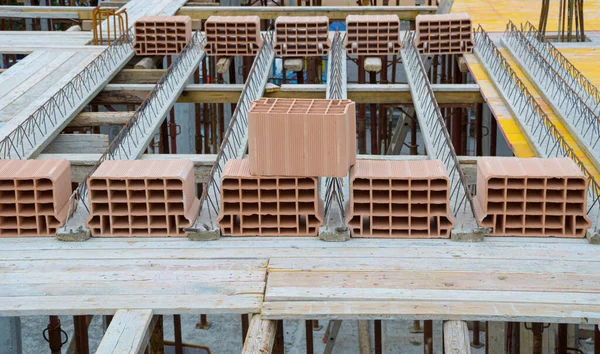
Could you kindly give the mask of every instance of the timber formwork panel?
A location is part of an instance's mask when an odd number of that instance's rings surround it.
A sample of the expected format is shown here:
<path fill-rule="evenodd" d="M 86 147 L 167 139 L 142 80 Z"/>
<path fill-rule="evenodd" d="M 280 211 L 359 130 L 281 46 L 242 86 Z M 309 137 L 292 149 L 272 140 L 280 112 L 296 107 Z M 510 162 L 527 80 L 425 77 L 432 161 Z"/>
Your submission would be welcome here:
<path fill-rule="evenodd" d="M 474 44 L 472 36 L 472 23 L 468 13 L 452 13 L 454 14 L 434 15 L 418 15 L 416 18 L 416 33 L 415 44 L 421 54 L 458 54 L 471 53 L 473 49 Z"/>
<path fill-rule="evenodd" d="M 307 99 L 263 99 L 252 102 L 248 115 L 249 143 L 249 166 L 251 174 L 262 176 L 307 176 L 347 177 L 349 168 L 356 162 L 356 134 L 355 103 L 349 100 Z"/>
<path fill-rule="evenodd" d="M 325 16 L 317 16 L 313 17 L 303 16 L 279 16 L 275 22 L 275 42 L 274 49 L 277 56 L 284 57 L 324 56 L 328 54 L 331 44 L 328 36 L 329 28 L 329 19 Z"/>
<path fill-rule="evenodd" d="M 64 223 L 68 209 L 68 201 L 71 194 L 71 176 L 70 163 L 66 160 L 0 160 L 0 237 L 52 236 L 56 233 L 56 229 Z"/>
<path fill-rule="evenodd" d="M 205 44 L 204 49 L 208 56 L 256 56 L 263 43 L 260 31 L 260 18 L 257 16 L 210 16 L 205 23 Z"/>
<path fill-rule="evenodd" d="M 347 219 L 347 224 L 351 228 L 353 237 L 410 238 L 448 238 L 454 223 L 449 204 L 450 182 L 442 162 L 438 160 L 412 161 L 358 160 L 350 172 L 350 198 Z"/>
<path fill-rule="evenodd" d="M 198 213 L 200 203 L 195 194 L 195 180 L 192 162 L 183 160 L 163 161 L 109 161 L 103 162 L 88 180 L 89 200 L 91 205 L 88 225 L 94 237 L 121 237 L 138 236 L 147 237 L 184 236 L 187 234 L 181 229 L 190 227 Z"/>
<path fill-rule="evenodd" d="M 346 36 L 344 40 L 345 47 L 348 54 L 357 55 L 391 55 L 398 54 L 401 48 L 400 31 L 400 21 L 398 15 L 348 15 L 346 18 Z"/>
<path fill-rule="evenodd" d="M 475 200 L 476 214 L 482 226 L 493 229 L 489 236 L 525 236 L 548 237 L 584 237 L 591 224 L 586 214 L 588 181 L 574 162 L 568 158 L 531 158 L 527 159 L 511 158 L 492 158 L 478 160 L 477 193 Z"/>
<path fill-rule="evenodd" d="M 318 193 L 318 177 L 278 177 L 254 176 L 250 174 L 248 159 L 238 160 L 234 159 L 228 161 L 224 169 L 221 184 L 221 206 L 218 221 L 223 235 L 238 236 L 316 236 L 319 228 L 323 222 L 323 205 Z"/>
<path fill-rule="evenodd" d="M 134 42 L 134 48 L 136 55 L 140 56 L 155 55 L 173 55 L 181 53 L 191 38 L 192 34 L 191 26 L 193 22 L 189 16 L 146 16 L 139 19 L 135 22 L 134 29 L 135 33 Z"/>

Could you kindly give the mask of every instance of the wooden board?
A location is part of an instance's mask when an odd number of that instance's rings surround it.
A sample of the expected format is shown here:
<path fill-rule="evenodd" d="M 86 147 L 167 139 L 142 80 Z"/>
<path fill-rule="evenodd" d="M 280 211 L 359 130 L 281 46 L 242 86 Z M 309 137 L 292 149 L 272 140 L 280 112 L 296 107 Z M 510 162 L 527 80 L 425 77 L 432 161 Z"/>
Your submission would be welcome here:
<path fill-rule="evenodd" d="M 9 54 L 27 54 L 36 51 L 56 51 L 60 52 L 65 51 L 81 52 L 82 51 L 96 51 L 101 50 L 105 47 L 90 46 L 85 45 L 92 40 L 92 33 L 88 32 L 72 32 L 38 31 L 34 32 L 20 31 L 2 31 L 0 34 L 0 53 Z"/>
<path fill-rule="evenodd" d="M 109 354 L 113 353 L 134 354 L 143 353 L 147 346 L 149 340 L 151 329 L 150 329 L 153 316 L 151 310 L 119 310 L 116 313 L 103 337 L 101 342 L 95 354 Z"/>
<path fill-rule="evenodd" d="M 600 321 L 600 263 L 597 247 L 582 239 L 487 238 L 481 243 L 459 243 L 446 240 L 407 240 L 355 239 L 342 243 L 326 243 L 313 238 L 224 238 L 214 242 L 193 242 L 186 239 L 156 238 L 91 239 L 81 243 L 65 243 L 49 238 L 0 239 L 0 316 L 57 314 L 61 315 L 111 314 L 120 309 L 151 309 L 154 314 L 247 313 L 262 313 L 264 319 L 345 319 L 376 318 L 539 321 L 543 322 L 596 323 Z"/>

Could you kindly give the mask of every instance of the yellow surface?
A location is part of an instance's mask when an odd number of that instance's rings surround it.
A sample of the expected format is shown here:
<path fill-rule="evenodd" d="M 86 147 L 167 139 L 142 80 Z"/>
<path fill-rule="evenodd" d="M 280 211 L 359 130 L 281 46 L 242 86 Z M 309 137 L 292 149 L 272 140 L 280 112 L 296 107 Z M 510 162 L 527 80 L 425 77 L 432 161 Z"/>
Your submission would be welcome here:
<path fill-rule="evenodd" d="M 559 51 L 594 85 L 600 89 L 600 69 L 599 65 L 600 61 L 600 48 L 559 48 Z"/>
<path fill-rule="evenodd" d="M 504 31 L 509 19 L 518 25 L 530 21 L 534 26 L 538 26 L 542 0 L 455 0 L 452 8 L 452 12 L 467 12 L 471 16 L 474 25 L 481 24 L 487 32 L 491 32 Z M 585 0 L 584 5 L 585 31 L 600 31 L 600 0 Z M 558 23 L 559 1 L 552 0 L 550 4 L 550 13 L 548 19 L 547 32 L 556 32 L 558 28 Z"/>
<path fill-rule="evenodd" d="M 506 48 L 499 48 L 500 52 L 506 59 L 519 78 L 520 78 L 532 96 L 555 126 L 567 143 L 573 150 L 576 155 L 596 181 L 600 181 L 600 172 L 594 165 L 570 134 L 568 130 L 564 126 L 561 121 L 553 112 L 550 106 L 546 102 L 541 94 L 537 90 L 533 84 L 529 81 L 521 69 L 517 62 L 516 63 Z"/>
<path fill-rule="evenodd" d="M 536 156 L 517 122 L 513 116 L 509 108 L 501 96 L 488 76 L 487 73 L 474 54 L 465 54 L 464 58 L 472 75 L 479 86 L 482 94 L 487 102 L 489 107 L 497 121 L 500 128 L 509 146 L 516 157 L 523 158 L 534 157 Z"/>

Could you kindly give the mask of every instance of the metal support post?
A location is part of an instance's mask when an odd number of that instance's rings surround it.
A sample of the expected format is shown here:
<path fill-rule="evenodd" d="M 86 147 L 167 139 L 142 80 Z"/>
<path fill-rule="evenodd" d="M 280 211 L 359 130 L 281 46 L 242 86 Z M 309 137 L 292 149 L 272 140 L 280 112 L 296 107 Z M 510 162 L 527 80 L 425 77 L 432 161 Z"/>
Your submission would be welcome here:
<path fill-rule="evenodd" d="M 242 314 L 241 316 L 242 342 L 242 346 L 245 341 L 247 336 L 249 326 L 249 322 L 248 315 L 246 314 Z"/>
<path fill-rule="evenodd" d="M 382 325 L 381 320 L 374 320 L 374 350 L 375 354 L 381 354 L 383 353 L 382 346 Z"/>
<path fill-rule="evenodd" d="M 86 315 L 79 316 L 73 316 L 74 330 L 74 336 L 73 340 L 75 340 L 77 354 L 89 354 L 88 326 L 87 320 L 88 320 Z"/>
<path fill-rule="evenodd" d="M 181 316 L 179 315 L 173 315 L 174 337 L 175 354 L 183 354 L 182 329 L 181 326 Z"/>
<path fill-rule="evenodd" d="M 305 320 L 305 327 L 306 345 L 307 351 L 306 349 L 306 354 L 312 354 L 314 353 L 313 332 L 313 321 L 311 320 Z"/>
<path fill-rule="evenodd" d="M 485 345 L 480 342 L 480 322 L 478 321 L 473 321 L 473 340 L 471 344 L 472 347 L 476 348 L 480 348 L 485 347 L 483 346 Z"/>
<path fill-rule="evenodd" d="M 424 338 L 424 354 L 433 354 L 433 321 L 431 320 L 426 320 L 425 319 L 423 328 Z"/>

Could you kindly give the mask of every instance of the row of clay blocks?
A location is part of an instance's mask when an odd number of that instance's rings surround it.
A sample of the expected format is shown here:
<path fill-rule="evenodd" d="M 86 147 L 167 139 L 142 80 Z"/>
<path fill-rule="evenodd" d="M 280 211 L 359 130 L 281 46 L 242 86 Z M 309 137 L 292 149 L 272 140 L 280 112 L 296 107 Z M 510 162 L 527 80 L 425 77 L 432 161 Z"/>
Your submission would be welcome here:
<path fill-rule="evenodd" d="M 449 202 L 449 189 L 450 183 L 443 163 L 438 160 L 409 161 L 373 160 L 358 160 L 350 174 L 350 187 L 351 193 L 347 217 L 347 224 L 352 230 L 353 237 L 410 238 L 448 238 L 454 225 Z"/>
<path fill-rule="evenodd" d="M 285 177 L 255 176 L 250 173 L 248 159 L 238 160 L 233 159 L 227 162 L 223 172 L 221 191 L 221 210 L 218 220 L 222 233 L 226 235 L 247 236 L 303 236 L 316 235 L 323 221 L 323 205 L 318 194 L 318 177 Z"/>
<path fill-rule="evenodd" d="M 256 56 L 263 43 L 260 31 L 260 18 L 257 16 L 210 16 L 205 23 L 205 41 L 204 50 L 208 56 Z"/>
<path fill-rule="evenodd" d="M 421 54 L 462 54 L 472 52 L 474 44 L 472 36 L 472 23 L 468 13 L 452 13 L 454 14 L 434 15 L 418 15 L 416 18 L 416 33 L 415 44 Z"/>
<path fill-rule="evenodd" d="M 190 227 L 198 214 L 200 203 L 196 196 L 193 163 L 187 160 L 155 161 L 116 161 L 108 160 L 103 162 L 87 181 L 89 194 L 90 216 L 87 223 L 94 237 L 122 237 L 139 236 L 146 237 L 185 236 L 184 228 Z"/>
<path fill-rule="evenodd" d="M 587 201 L 588 181 L 575 163 L 569 158 L 530 158 L 526 159 L 510 158 L 491 158 L 478 160 L 477 192 L 475 202 L 477 218 L 481 225 L 492 229 L 491 236 L 527 236 L 550 237 L 583 237 L 591 224 L 587 216 Z"/>
<path fill-rule="evenodd" d="M 224 169 L 221 184 L 221 209 L 218 221 L 223 235 L 245 236 L 249 235 L 278 236 L 316 236 L 323 221 L 323 202 L 319 196 L 318 177 L 345 177 L 356 160 L 356 141 L 355 104 L 350 100 L 260 99 L 252 102 L 248 115 L 249 140 L 248 159 L 228 161 Z"/>
<path fill-rule="evenodd" d="M 184 48 L 191 39 L 192 31 L 192 19 L 188 16 L 146 16 L 137 20 L 134 25 L 134 46 L 135 54 L 139 56 L 158 55 L 175 55 L 181 53 Z"/>
<path fill-rule="evenodd" d="M 69 161 L 62 160 L 0 160 L 0 237 L 15 237 L 52 236 L 65 221 L 68 210 L 68 201 L 71 194 L 71 171 Z"/>

